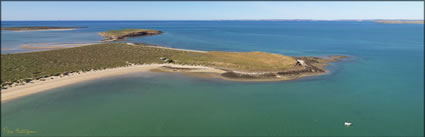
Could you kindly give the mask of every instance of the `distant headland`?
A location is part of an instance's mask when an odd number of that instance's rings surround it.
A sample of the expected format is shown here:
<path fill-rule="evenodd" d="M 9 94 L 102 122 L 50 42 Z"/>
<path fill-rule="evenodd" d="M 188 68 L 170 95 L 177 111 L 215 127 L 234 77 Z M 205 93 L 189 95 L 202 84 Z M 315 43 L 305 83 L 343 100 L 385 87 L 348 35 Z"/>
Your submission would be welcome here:
<path fill-rule="evenodd" d="M 31 31 L 59 31 L 70 30 L 74 30 L 80 28 L 87 28 L 85 27 L 57 27 L 49 26 L 51 27 L 47 26 L 28 26 L 24 27 L 2 27 L 1 30 L 14 31 L 18 32 Z"/>
<path fill-rule="evenodd" d="M 104 41 L 112 41 L 123 40 L 131 37 L 146 36 L 161 34 L 162 32 L 157 30 L 145 29 L 123 29 L 121 30 L 113 30 L 99 33 L 99 35 L 103 36 L 105 38 Z"/>
<path fill-rule="evenodd" d="M 392 24 L 424 24 L 424 20 L 380 20 L 376 21 L 377 23 Z"/>

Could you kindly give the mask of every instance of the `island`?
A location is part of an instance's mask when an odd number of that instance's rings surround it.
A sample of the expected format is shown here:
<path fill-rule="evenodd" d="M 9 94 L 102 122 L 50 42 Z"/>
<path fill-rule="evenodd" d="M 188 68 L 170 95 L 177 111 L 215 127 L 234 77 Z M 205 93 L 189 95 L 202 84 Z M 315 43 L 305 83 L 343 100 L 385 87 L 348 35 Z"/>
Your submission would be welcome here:
<path fill-rule="evenodd" d="M 379 20 L 374 22 L 380 23 L 389 24 L 424 24 L 424 21 L 422 20 Z"/>
<path fill-rule="evenodd" d="M 74 30 L 80 28 L 86 28 L 84 27 L 59 27 L 49 26 L 51 27 L 47 26 L 27 26 L 23 27 L 2 27 L 1 30 L 14 31 L 18 32 L 31 31 L 55 31 L 53 30 L 59 31 L 70 30 Z"/>
<path fill-rule="evenodd" d="M 131 37 L 146 36 L 161 34 L 162 32 L 157 30 L 145 29 L 123 29 L 121 30 L 114 30 L 98 33 L 100 35 L 104 37 L 104 40 L 102 41 L 111 41 L 124 40 Z"/>
<path fill-rule="evenodd" d="M 292 80 L 308 76 L 321 75 L 328 73 L 328 71 L 325 67 L 331 62 L 340 61 L 348 56 L 311 57 L 309 56 L 299 57 L 255 51 L 249 52 L 199 51 L 199 50 L 178 49 L 142 43 L 103 43 L 99 44 L 90 44 L 77 47 L 62 48 L 51 50 L 24 53 L 4 54 L 1 55 L 1 80 L 0 85 L 2 96 L 2 103 L 14 99 L 24 96 L 71 84 L 100 78 L 137 72 L 144 72 L 146 71 L 168 73 L 179 72 L 187 75 L 238 81 L 271 81 Z M 162 32 L 151 30 L 129 30 L 124 33 L 118 33 L 111 39 L 116 40 L 137 35 L 154 35 Z M 111 32 L 105 32 L 104 35 L 109 36 Z"/>
<path fill-rule="evenodd" d="M 156 64 L 155 71 L 178 72 L 210 72 L 205 70 L 210 70 L 218 76 L 225 79 L 243 81 L 262 81 L 289 80 L 307 76 L 324 74 L 328 71 L 324 68 L 330 62 L 337 61 L 347 56 L 311 57 L 294 57 L 271 53 L 259 52 L 243 52 L 201 51 L 177 49 L 139 43 L 106 43 L 102 44 L 96 44 L 78 47 L 36 52 L 9 54 L 1 54 L 1 87 L 4 89 L 36 81 L 41 81 L 57 77 L 63 77 L 68 75 L 94 71 L 99 71 L 109 69 L 142 65 Z"/>

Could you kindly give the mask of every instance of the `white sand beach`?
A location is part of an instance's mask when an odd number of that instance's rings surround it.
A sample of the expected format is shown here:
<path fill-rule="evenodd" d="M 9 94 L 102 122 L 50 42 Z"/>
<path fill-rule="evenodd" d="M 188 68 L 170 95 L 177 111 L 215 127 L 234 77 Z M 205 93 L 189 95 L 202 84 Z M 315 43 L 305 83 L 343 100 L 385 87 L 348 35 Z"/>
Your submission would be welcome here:
<path fill-rule="evenodd" d="M 20 48 L 25 49 L 55 49 L 68 48 L 84 46 L 89 45 L 96 44 L 100 44 L 98 43 L 72 43 L 64 44 L 48 43 L 39 43 L 37 44 L 24 44 L 20 46 Z"/>
<path fill-rule="evenodd" d="M 130 66 L 114 68 L 102 70 L 97 70 L 93 71 L 76 73 L 72 73 L 66 76 L 61 76 L 49 77 L 43 80 L 35 80 L 29 83 L 22 85 L 13 86 L 6 89 L 1 89 L 1 103 L 3 103 L 15 99 L 29 95 L 68 85 L 86 81 L 91 80 L 114 76 L 120 75 L 137 72 L 144 72 L 159 68 L 165 66 L 176 68 L 191 68 L 190 72 L 201 72 L 220 73 L 224 73 L 225 71 L 209 67 L 201 66 L 180 65 L 172 64 L 145 64 L 143 65 L 130 65 Z M 188 72 L 187 70 L 184 71 Z"/>

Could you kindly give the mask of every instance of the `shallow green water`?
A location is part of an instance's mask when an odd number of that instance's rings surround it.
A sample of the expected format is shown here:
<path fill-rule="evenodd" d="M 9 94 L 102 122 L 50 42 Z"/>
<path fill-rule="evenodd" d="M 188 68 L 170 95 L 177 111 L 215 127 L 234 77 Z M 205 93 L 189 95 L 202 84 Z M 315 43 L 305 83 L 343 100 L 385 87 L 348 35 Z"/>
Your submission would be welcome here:
<path fill-rule="evenodd" d="M 34 135 L 72 135 L 76 136 L 91 135 L 109 135 L 148 136 L 158 135 L 163 136 L 186 136 L 190 135 L 199 136 L 287 136 L 300 135 L 304 136 L 353 135 L 381 136 L 388 135 L 423 135 L 423 122 L 423 104 L 419 101 L 423 98 L 422 87 L 414 86 L 409 88 L 403 87 L 397 81 L 407 79 L 398 79 L 397 74 L 392 78 L 383 79 L 369 75 L 359 73 L 350 75 L 363 67 L 354 62 L 339 63 L 331 75 L 286 82 L 270 82 L 254 83 L 232 82 L 215 79 L 208 79 L 189 77 L 176 73 L 140 73 L 88 82 L 53 90 L 48 92 L 13 101 L 2 105 L 2 126 L 11 129 L 21 128 L 37 131 Z M 376 85 L 370 88 L 365 88 L 366 84 L 373 81 L 381 81 Z M 346 121 L 352 122 L 354 126 L 346 127 L 342 124 Z"/>
<path fill-rule="evenodd" d="M 1 22 L 18 26 L 22 23 L 49 26 L 49 25 L 88 26 L 88 28 L 70 32 L 36 32 L 26 33 L 2 32 L 2 46 L 15 46 L 21 43 L 32 43 L 26 39 L 17 39 L 23 35 L 37 40 L 54 41 L 61 38 L 65 41 L 79 41 L 81 36 L 72 33 L 83 33 L 91 36 L 106 29 L 127 28 L 149 28 L 162 30 L 167 33 L 152 37 L 142 37 L 127 40 L 134 42 L 146 42 L 180 48 L 207 50 L 242 51 L 261 51 L 300 56 L 349 55 L 351 59 L 330 65 L 331 74 L 318 77 L 312 77 L 294 81 L 248 83 L 190 77 L 175 73 L 140 73 L 67 86 L 2 104 L 2 135 L 24 135 L 22 134 L 7 134 L 4 129 L 14 130 L 18 128 L 35 131 L 34 136 L 163 136 L 317 136 L 424 136 L 424 38 L 423 25 L 413 24 L 382 24 L 363 22 L 265 22 L 260 21 L 234 22 L 146 22 L 131 21 L 127 22 L 83 22 Z M 345 120 L 354 123 L 351 127 L 344 127 Z M 59 38 L 52 39 L 52 35 Z M 65 35 L 55 35 L 61 33 Z"/>

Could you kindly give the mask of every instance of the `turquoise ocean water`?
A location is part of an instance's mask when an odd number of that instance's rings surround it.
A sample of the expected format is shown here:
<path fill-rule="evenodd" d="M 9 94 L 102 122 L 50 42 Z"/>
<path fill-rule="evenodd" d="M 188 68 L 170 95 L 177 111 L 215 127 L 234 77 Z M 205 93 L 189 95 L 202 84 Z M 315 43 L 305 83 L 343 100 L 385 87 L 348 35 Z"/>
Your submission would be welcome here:
<path fill-rule="evenodd" d="M 103 39 L 95 33 L 113 29 L 132 28 L 143 28 L 156 29 L 166 32 L 161 35 L 128 39 L 129 42 L 141 42 L 185 49 L 231 51 L 261 51 L 296 56 L 350 55 L 348 61 L 333 63 L 328 67 L 332 73 L 322 76 L 305 78 L 292 81 L 268 82 L 234 82 L 217 79 L 196 78 L 176 73 L 162 73 L 146 72 L 96 80 L 55 89 L 2 104 L 2 129 L 26 129 L 36 131 L 35 136 L 56 136 L 65 135 L 80 136 L 87 135 L 100 136 L 104 135 L 145 136 L 328 136 L 424 136 L 424 24 L 381 24 L 370 22 L 328 21 L 91 21 L 46 21 L 42 22 L 28 21 L 26 22 L 2 22 L 2 27 L 15 26 L 82 26 L 89 27 L 72 31 L 2 32 L 2 54 L 31 51 L 18 48 L 21 44 L 42 43 L 75 43 L 96 42 Z M 344 127 L 345 120 L 354 123 L 351 127 Z M 18 135 L 3 132 L 2 135 Z"/>

